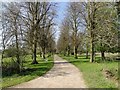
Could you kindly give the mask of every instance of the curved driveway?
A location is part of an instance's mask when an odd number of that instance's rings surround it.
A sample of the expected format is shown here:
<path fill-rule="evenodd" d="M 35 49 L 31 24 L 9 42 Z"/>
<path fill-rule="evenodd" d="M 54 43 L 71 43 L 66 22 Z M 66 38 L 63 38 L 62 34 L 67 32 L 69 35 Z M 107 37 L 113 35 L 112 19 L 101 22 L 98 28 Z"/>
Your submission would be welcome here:
<path fill-rule="evenodd" d="M 53 68 L 49 71 L 43 76 L 40 77 L 24 83 L 20 84 L 17 85 L 12 87 L 13 88 L 86 88 L 86 86 L 82 77 L 82 75 L 80 71 L 73 65 L 70 63 L 69 63 L 65 60 L 64 60 L 58 56 L 56 55 L 54 55 L 54 64 Z"/>

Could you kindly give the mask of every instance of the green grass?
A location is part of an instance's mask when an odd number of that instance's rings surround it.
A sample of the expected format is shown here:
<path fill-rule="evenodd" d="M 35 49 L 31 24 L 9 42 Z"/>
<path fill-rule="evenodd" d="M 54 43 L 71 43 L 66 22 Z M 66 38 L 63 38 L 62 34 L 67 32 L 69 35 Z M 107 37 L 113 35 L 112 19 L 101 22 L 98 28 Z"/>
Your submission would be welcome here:
<path fill-rule="evenodd" d="M 82 72 L 84 80 L 85 80 L 86 85 L 90 88 L 117 88 L 116 81 L 110 79 L 106 79 L 105 75 L 103 73 L 103 69 L 109 70 L 113 72 L 117 78 L 118 76 L 118 72 L 116 74 L 115 70 L 117 69 L 118 70 L 118 62 L 113 62 L 109 61 L 96 63 L 96 62 L 92 63 L 89 62 L 89 59 L 86 59 L 84 55 L 83 57 L 83 55 L 78 58 L 79 59 L 74 59 L 74 57 L 72 56 L 68 57 L 61 55 L 60 55 L 61 57 L 69 61 L 69 62 L 73 64 Z M 96 57 L 96 60 L 98 61 L 100 58 L 101 57 Z"/>
<path fill-rule="evenodd" d="M 48 61 L 43 60 L 38 56 L 37 60 L 39 64 L 33 64 L 35 65 L 31 64 L 32 60 L 30 55 L 28 55 L 25 59 L 25 64 L 24 62 L 23 66 L 30 69 L 28 70 L 27 70 L 19 74 L 14 74 L 10 76 L 3 76 L 2 81 L 3 79 L 2 84 L 2 88 L 3 88 L 19 84 L 20 83 L 28 81 L 38 77 L 44 74 L 48 71 L 53 67 L 53 56 L 48 58 L 47 57 Z M 7 62 L 8 64 L 10 62 L 10 58 L 6 58 L 5 57 L 4 62 L 3 64 Z"/>

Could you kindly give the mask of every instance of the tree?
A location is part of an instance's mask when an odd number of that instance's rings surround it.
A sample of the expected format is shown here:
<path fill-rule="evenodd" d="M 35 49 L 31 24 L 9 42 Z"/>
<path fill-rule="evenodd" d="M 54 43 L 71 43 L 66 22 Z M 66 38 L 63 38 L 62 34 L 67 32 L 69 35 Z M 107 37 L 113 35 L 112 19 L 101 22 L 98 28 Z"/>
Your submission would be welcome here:
<path fill-rule="evenodd" d="M 26 41 L 28 42 L 28 45 L 30 45 L 30 49 L 31 47 L 33 61 L 32 64 L 36 64 L 38 63 L 36 59 L 36 55 L 38 44 L 41 50 L 40 52 L 42 52 L 42 57 L 45 58 L 45 49 L 47 46 L 48 41 L 47 40 L 47 34 L 49 33 L 49 29 L 50 31 L 52 27 L 55 14 L 54 8 L 53 8 L 55 5 L 51 3 L 47 2 L 28 2 L 24 4 L 23 7 L 28 12 L 24 15 L 23 13 L 22 17 L 25 24 L 26 25 L 27 25 Z"/>
<path fill-rule="evenodd" d="M 78 33 L 80 30 L 81 23 L 81 19 L 80 15 L 81 17 L 80 6 L 79 8 L 80 3 L 73 2 L 71 3 L 70 4 L 68 8 L 68 13 L 69 17 L 68 15 L 70 24 L 71 28 L 70 26 L 72 34 L 73 45 L 74 47 L 74 56 L 77 60 L 78 56 L 77 58 L 78 47 L 77 44 L 78 40 L 77 42 Z"/>
<path fill-rule="evenodd" d="M 95 44 L 98 43 L 99 43 L 99 48 L 101 49 L 99 49 L 101 53 L 102 59 L 106 58 L 105 57 L 104 52 L 106 51 L 105 46 L 106 48 L 106 44 L 109 48 L 116 47 L 117 43 L 117 30 L 116 26 L 117 28 L 116 17 L 116 11 L 113 5 L 114 4 L 101 2 L 94 3 L 96 2 L 89 2 L 87 7 L 88 9 L 88 28 L 90 35 L 91 43 L 90 41 L 91 46 L 90 51 L 91 51 L 91 55 L 90 62 L 93 62 L 94 61 L 95 53 L 95 46 L 96 48 Z"/>
<path fill-rule="evenodd" d="M 49 47 L 51 42 L 49 41 L 53 41 L 53 36 L 55 32 L 53 28 L 55 24 L 54 21 L 54 19 L 56 15 L 55 10 L 55 6 L 56 8 L 55 4 L 47 2 L 44 2 L 43 5 L 44 6 L 43 11 L 43 15 L 46 11 L 46 13 L 41 20 L 38 33 L 39 34 L 38 38 L 38 42 L 39 46 L 41 49 L 42 54 L 42 58 L 45 59 L 46 58 L 45 55 L 47 47 Z"/>
<path fill-rule="evenodd" d="M 21 24 L 19 14 L 20 16 L 20 7 L 18 3 L 6 3 L 8 4 L 4 4 L 4 9 L 5 9 L 3 13 L 3 15 L 2 15 L 4 20 L 3 20 L 4 22 L 2 23 L 3 25 L 2 24 L 3 28 L 3 33 L 2 31 L 3 37 L 3 41 L 4 51 L 5 49 L 5 43 L 7 43 L 8 47 L 9 46 L 14 43 L 16 44 L 14 44 L 16 49 L 16 54 L 15 52 L 16 56 L 15 54 L 17 60 L 15 61 L 18 63 L 16 63 L 18 66 L 20 72 L 21 70 L 21 65 L 20 54 L 19 50 L 20 48 L 19 43 L 20 45 L 19 39 L 21 38 L 20 35 L 21 27 L 20 29 Z M 5 40 L 6 42 L 4 42 Z M 9 44 L 8 42 L 9 40 Z"/>
<path fill-rule="evenodd" d="M 95 20 L 96 24 L 96 37 L 95 39 L 96 43 L 100 44 L 96 47 L 99 47 L 99 51 L 101 52 L 101 57 L 103 61 L 105 58 L 105 51 L 109 50 L 109 48 L 112 48 L 117 47 L 118 39 L 117 40 L 118 35 L 117 22 L 116 23 L 117 19 L 117 15 L 114 5 L 110 3 L 106 3 L 102 2 L 103 3 L 98 3 L 99 5 L 98 11 L 97 11 L 95 16 L 96 18 L 96 22 Z M 102 14 L 101 16 L 101 13 L 104 13 L 104 15 Z"/>
<path fill-rule="evenodd" d="M 94 61 L 95 53 L 95 49 L 94 51 L 95 47 L 95 40 L 94 42 L 95 36 L 95 32 L 94 34 L 95 30 L 95 25 L 96 27 L 95 23 L 96 25 L 95 20 L 95 16 L 97 8 L 96 7 L 96 3 L 94 2 L 88 2 L 88 28 L 90 35 L 90 51 L 91 55 L 90 56 L 90 62 L 93 62 Z"/>
<path fill-rule="evenodd" d="M 65 17 L 60 28 L 60 35 L 57 45 L 59 52 L 60 52 L 64 53 L 64 57 L 67 53 L 68 57 L 70 53 L 71 44 L 71 42 L 70 38 L 71 40 L 70 33 L 70 28 L 69 23 L 70 25 L 68 18 Z M 62 52 L 62 51 L 63 51 L 64 52 Z"/>

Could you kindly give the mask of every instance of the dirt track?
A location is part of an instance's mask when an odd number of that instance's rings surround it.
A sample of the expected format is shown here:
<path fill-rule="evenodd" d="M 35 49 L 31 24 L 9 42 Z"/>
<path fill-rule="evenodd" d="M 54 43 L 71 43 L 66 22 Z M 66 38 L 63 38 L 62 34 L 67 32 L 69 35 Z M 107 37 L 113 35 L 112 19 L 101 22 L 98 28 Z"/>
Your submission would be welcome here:
<path fill-rule="evenodd" d="M 86 88 L 86 86 L 82 77 L 82 75 L 80 71 L 73 65 L 69 63 L 65 60 L 64 60 L 58 56 L 56 54 L 54 57 L 54 63 L 55 63 L 53 68 L 43 76 L 40 77 L 30 81 L 11 87 L 14 88 Z"/>

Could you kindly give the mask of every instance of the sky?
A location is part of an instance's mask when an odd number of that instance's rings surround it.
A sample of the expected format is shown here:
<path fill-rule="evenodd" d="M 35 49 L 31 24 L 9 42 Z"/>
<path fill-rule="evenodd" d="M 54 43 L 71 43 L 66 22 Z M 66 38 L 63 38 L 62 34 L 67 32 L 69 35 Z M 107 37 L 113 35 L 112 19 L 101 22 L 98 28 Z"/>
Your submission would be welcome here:
<path fill-rule="evenodd" d="M 58 14 L 56 21 L 57 26 L 56 27 L 56 31 L 57 31 L 55 35 L 56 41 L 58 40 L 60 32 L 60 26 L 64 18 L 67 7 L 67 4 L 69 3 L 65 2 L 60 2 L 58 3 L 57 12 L 57 16 Z"/>

